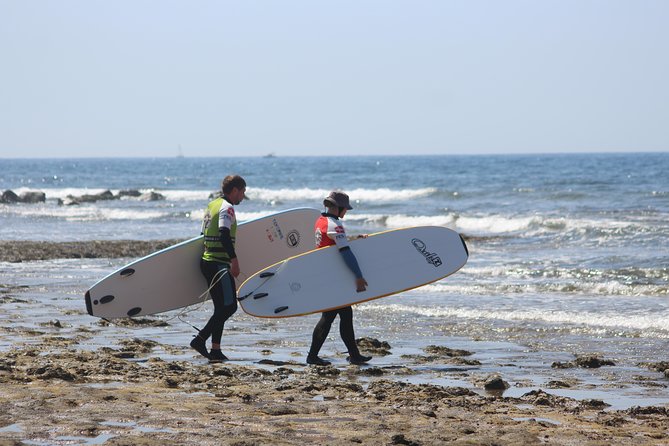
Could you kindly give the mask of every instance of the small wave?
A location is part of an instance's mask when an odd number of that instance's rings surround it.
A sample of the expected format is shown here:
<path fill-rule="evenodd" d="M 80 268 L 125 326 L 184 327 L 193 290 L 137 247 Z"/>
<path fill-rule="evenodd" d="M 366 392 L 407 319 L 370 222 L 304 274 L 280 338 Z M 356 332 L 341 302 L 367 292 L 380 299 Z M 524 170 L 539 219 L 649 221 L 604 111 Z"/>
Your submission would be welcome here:
<path fill-rule="evenodd" d="M 452 227 L 456 217 L 448 214 L 444 215 L 428 216 L 413 216 L 402 214 L 389 215 L 381 214 L 356 214 L 354 213 L 346 216 L 346 221 L 351 222 L 376 225 L 389 228 L 402 228 L 416 226 L 437 226 Z"/>
<path fill-rule="evenodd" d="M 497 234 L 518 232 L 533 228 L 540 226 L 543 220 L 539 217 L 508 217 L 496 215 L 490 216 L 474 217 L 462 216 L 458 218 L 455 223 L 457 229 L 463 232 L 481 235 Z"/>
<path fill-rule="evenodd" d="M 486 296 L 495 295 L 534 295 L 557 294 L 609 297 L 621 296 L 636 297 L 646 297 L 669 296 L 669 287 L 665 285 L 655 285 L 651 284 L 641 285 L 630 285 L 617 282 L 595 283 L 571 282 L 562 282 L 558 283 L 552 282 L 545 283 L 539 282 L 513 283 L 505 281 L 498 281 L 485 283 L 482 279 L 474 283 L 468 284 L 456 283 L 432 284 L 425 287 L 433 292 L 454 295 Z"/>
<path fill-rule="evenodd" d="M 354 189 L 346 191 L 353 203 L 370 202 L 375 203 L 380 202 L 388 203 L 386 202 L 409 201 L 418 198 L 430 196 L 439 190 L 435 188 L 407 189 L 398 189 L 381 188 L 377 189 Z M 330 190 L 326 189 L 301 188 L 297 189 L 290 189 L 286 188 L 280 189 L 254 188 L 248 187 L 247 194 L 250 199 L 271 202 L 307 201 L 311 202 L 320 203 L 329 194 Z"/>
<path fill-rule="evenodd" d="M 128 220 L 148 220 L 168 217 L 172 213 L 155 210 L 119 209 L 111 209 L 92 206 L 77 206 L 57 207 L 37 206 L 35 207 L 27 207 L 21 208 L 20 213 L 22 217 L 39 218 L 56 218 L 68 221 L 76 221 L 80 222 L 91 221 Z"/>

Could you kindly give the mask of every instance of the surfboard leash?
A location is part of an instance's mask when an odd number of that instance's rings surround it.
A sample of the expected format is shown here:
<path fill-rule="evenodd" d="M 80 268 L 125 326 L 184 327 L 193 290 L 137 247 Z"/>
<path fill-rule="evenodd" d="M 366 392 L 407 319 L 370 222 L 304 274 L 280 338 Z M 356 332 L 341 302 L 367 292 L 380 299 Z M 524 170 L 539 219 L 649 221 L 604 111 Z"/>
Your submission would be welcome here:
<path fill-rule="evenodd" d="M 229 273 L 229 269 L 219 270 L 214 276 L 211 285 L 202 293 L 195 299 L 201 302 L 188 306 L 183 310 L 178 313 L 175 317 L 179 319 L 182 322 L 188 325 L 194 329 L 199 333 L 200 329 L 195 326 L 182 318 L 189 314 L 189 313 L 198 309 L 202 307 L 206 301 L 206 298 L 212 288 L 217 285 L 224 276 Z"/>

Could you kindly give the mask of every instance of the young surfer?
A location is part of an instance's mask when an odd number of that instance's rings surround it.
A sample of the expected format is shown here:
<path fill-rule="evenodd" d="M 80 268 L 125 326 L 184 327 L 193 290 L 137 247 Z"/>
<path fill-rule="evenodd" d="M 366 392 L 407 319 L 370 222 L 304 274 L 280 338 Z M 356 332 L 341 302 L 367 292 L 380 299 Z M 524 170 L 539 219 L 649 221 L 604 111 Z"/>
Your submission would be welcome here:
<path fill-rule="evenodd" d="M 366 290 L 367 283 L 363 276 L 355 256 L 349 246 L 347 237 L 341 220 L 350 209 L 349 196 L 343 192 L 333 191 L 325 199 L 323 203 L 327 211 L 322 213 L 315 225 L 316 248 L 336 245 L 344 261 L 355 276 L 355 284 L 357 292 L 362 292 Z M 352 306 L 348 306 L 323 313 L 313 332 L 311 346 L 307 358 L 307 363 L 317 365 L 329 365 L 330 361 L 323 360 L 318 355 L 321 348 L 329 333 L 333 321 L 338 314 L 340 318 L 340 334 L 343 341 L 348 350 L 348 361 L 353 364 L 362 364 L 369 361 L 372 357 L 361 355 L 355 341 Z"/>
<path fill-rule="evenodd" d="M 239 275 L 240 269 L 235 252 L 235 240 L 237 228 L 237 221 L 233 205 L 239 205 L 245 197 L 246 183 L 242 177 L 237 175 L 229 175 L 222 181 L 222 192 L 220 197 L 210 202 L 205 212 L 202 227 L 205 249 L 200 264 L 200 268 L 210 288 L 209 292 L 214 305 L 214 312 L 205 326 L 191 342 L 190 346 L 212 362 L 220 362 L 228 359 L 221 351 L 220 345 L 224 324 L 237 310 L 236 288 L 234 279 Z M 211 351 L 207 351 L 206 341 L 211 336 Z"/>

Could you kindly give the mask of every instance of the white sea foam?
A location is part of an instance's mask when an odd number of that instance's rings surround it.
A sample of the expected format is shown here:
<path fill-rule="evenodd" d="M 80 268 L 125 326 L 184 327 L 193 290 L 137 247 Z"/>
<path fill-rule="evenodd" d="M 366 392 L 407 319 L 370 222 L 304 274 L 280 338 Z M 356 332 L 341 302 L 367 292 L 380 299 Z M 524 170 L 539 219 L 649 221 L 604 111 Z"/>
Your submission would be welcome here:
<path fill-rule="evenodd" d="M 552 282 L 536 281 L 512 282 L 507 278 L 499 278 L 493 282 L 487 282 L 483 279 L 474 279 L 473 283 L 458 281 L 446 281 L 426 286 L 422 289 L 432 292 L 453 295 L 485 296 L 504 295 L 540 295 L 548 293 L 559 294 L 610 297 L 620 296 L 641 297 L 669 296 L 669 287 L 665 285 L 654 285 L 650 284 L 638 285 L 631 285 L 614 281 L 600 282 L 578 282 L 572 281 Z M 465 275 L 464 271 L 458 274 Z"/>
<path fill-rule="evenodd" d="M 164 196 L 165 196 L 166 200 L 173 201 L 199 201 L 206 204 L 210 195 L 215 191 L 191 190 L 154 190 Z M 141 193 L 146 191 L 140 190 Z"/>
<path fill-rule="evenodd" d="M 485 308 L 481 309 L 454 307 L 421 307 L 398 304 L 383 305 L 379 302 L 366 305 L 365 311 L 371 310 L 396 313 L 410 313 L 432 318 L 461 318 L 475 320 L 493 320 L 515 322 L 535 321 L 549 323 L 558 327 L 577 326 L 615 328 L 643 331 L 660 331 L 669 333 L 669 314 L 666 312 L 650 314 L 608 314 L 604 312 L 572 311 L 553 311 L 540 308 L 518 309 L 502 309 L 498 308 L 490 309 Z"/>

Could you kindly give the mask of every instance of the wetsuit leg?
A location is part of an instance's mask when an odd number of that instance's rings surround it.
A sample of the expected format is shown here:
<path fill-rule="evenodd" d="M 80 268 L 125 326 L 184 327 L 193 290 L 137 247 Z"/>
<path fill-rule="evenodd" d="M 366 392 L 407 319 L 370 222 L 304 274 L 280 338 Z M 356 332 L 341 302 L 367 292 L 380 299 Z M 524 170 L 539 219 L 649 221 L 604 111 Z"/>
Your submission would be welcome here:
<path fill-rule="evenodd" d="M 234 280 L 225 265 L 215 262 L 210 262 L 202 260 L 200 265 L 202 273 L 210 287 L 214 280 L 219 280 L 210 290 L 210 295 L 214 305 L 214 312 L 205 326 L 200 332 L 199 336 L 206 340 L 211 336 L 212 338 L 212 343 L 219 344 L 221 339 L 225 321 L 235 313 L 237 309 L 236 294 Z"/>
<path fill-rule="evenodd" d="M 349 355 L 354 356 L 359 356 L 359 351 L 355 339 L 353 324 L 353 316 L 352 309 L 350 306 L 337 310 L 340 317 L 340 334 L 343 341 L 348 350 Z"/>
<path fill-rule="evenodd" d="M 312 343 L 309 352 L 309 356 L 317 356 L 330 331 L 331 326 L 338 313 L 338 309 L 322 313 L 321 318 L 314 329 L 312 336 Z"/>

